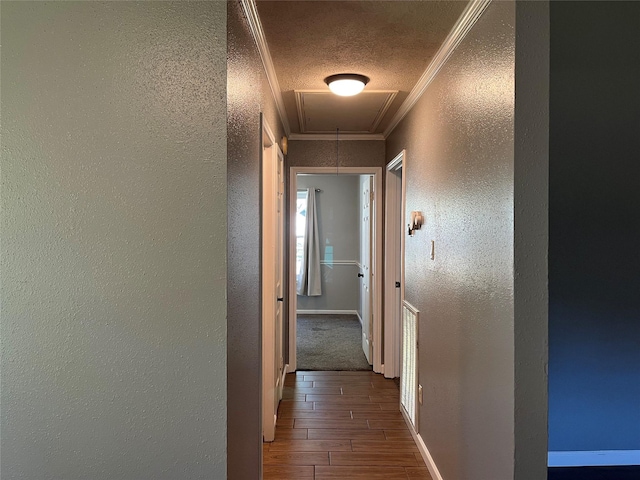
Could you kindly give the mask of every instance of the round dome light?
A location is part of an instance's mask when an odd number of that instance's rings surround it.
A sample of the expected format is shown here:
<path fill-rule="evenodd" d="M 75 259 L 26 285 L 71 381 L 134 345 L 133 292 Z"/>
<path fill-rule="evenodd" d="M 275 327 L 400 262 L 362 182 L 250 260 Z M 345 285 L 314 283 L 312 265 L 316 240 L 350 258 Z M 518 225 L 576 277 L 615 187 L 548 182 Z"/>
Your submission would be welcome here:
<path fill-rule="evenodd" d="M 340 96 L 351 96 L 359 94 L 364 88 L 370 79 L 365 76 L 357 74 L 337 74 L 325 78 L 325 82 L 333 93 Z"/>

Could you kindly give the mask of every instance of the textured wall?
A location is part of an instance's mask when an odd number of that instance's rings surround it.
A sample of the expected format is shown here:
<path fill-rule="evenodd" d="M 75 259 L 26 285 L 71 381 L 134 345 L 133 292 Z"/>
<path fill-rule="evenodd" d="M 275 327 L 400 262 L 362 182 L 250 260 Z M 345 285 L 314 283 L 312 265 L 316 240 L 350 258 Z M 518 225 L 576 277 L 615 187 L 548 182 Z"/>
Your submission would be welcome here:
<path fill-rule="evenodd" d="M 332 260 L 360 262 L 359 201 L 359 188 L 360 176 L 354 175 L 344 176 L 305 175 L 297 177 L 297 189 L 312 187 L 324 190 L 316 195 L 317 213 L 321 260 L 327 260 L 326 246 L 332 247 Z M 297 310 L 359 310 L 360 280 L 357 276 L 359 268 L 356 264 L 348 265 L 339 265 L 322 264 L 322 281 L 323 295 L 316 297 L 298 296 Z"/>
<path fill-rule="evenodd" d="M 228 260 L 228 476 L 230 480 L 260 479 L 262 448 L 261 405 L 261 341 L 260 222 L 246 222 L 246 215 L 260 212 L 261 170 L 261 137 L 260 112 L 263 112 L 277 140 L 281 138 L 282 133 L 262 64 L 239 3 L 235 0 L 228 2 L 228 61 L 227 65 L 228 91 Z"/>
<path fill-rule="evenodd" d="M 287 167 L 301 167 L 305 166 L 320 167 L 336 167 L 336 141 L 290 141 L 289 146 L 289 152 L 287 160 Z M 339 167 L 385 167 L 385 141 L 339 141 Z"/>
<path fill-rule="evenodd" d="M 129 479 L 224 478 L 226 467 L 226 303 L 225 299 L 226 271 L 226 120 L 225 116 L 226 8 L 224 3 L 151 2 L 147 3 L 93 2 L 3 2 L 2 9 L 2 394 L 2 479 Z"/>
<path fill-rule="evenodd" d="M 406 237 L 406 299 L 420 310 L 419 379 L 424 388 L 424 403 L 419 412 L 420 432 L 444 479 L 514 479 L 514 266 L 514 37 L 515 5 L 510 2 L 494 2 L 488 8 L 413 109 L 387 140 L 387 162 L 406 147 L 407 211 L 423 211 L 426 224 L 412 237 Z M 435 240 L 435 260 L 429 259 L 430 240 Z"/>
<path fill-rule="evenodd" d="M 548 236 L 549 107 L 549 1 L 516 2 L 515 115 L 514 126 L 514 375 L 515 379 L 514 402 L 514 480 L 538 480 L 547 476 L 547 436 L 548 398 L 547 394 L 548 338 Z"/>
<path fill-rule="evenodd" d="M 640 42 L 640 2 L 552 2 L 551 11 L 550 200 L 549 297 L 549 450 L 640 450 L 640 265 L 638 220 L 640 216 L 640 173 L 638 166 L 640 119 L 640 57 L 638 53 Z"/>

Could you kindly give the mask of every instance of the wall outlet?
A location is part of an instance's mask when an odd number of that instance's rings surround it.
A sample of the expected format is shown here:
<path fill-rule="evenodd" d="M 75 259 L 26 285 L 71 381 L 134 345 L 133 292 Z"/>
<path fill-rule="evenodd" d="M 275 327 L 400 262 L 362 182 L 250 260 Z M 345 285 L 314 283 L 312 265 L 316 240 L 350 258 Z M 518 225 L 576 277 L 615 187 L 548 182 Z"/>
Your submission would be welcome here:
<path fill-rule="evenodd" d="M 418 385 L 418 396 L 419 404 L 422 405 L 423 403 L 423 389 L 422 385 Z"/>

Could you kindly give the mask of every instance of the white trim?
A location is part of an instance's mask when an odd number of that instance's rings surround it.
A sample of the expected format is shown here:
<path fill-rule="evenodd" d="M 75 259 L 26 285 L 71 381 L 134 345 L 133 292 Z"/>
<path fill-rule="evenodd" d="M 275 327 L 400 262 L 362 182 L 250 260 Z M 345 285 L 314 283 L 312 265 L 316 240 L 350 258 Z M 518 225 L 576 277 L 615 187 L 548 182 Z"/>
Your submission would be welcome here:
<path fill-rule="evenodd" d="M 363 324 L 363 321 L 359 313 L 359 312 L 356 311 L 356 314 L 358 318 L 359 322 L 362 328 Z"/>
<path fill-rule="evenodd" d="M 421 436 L 422 435 L 411 433 L 413 435 L 420 453 L 423 458 L 433 480 L 443 480 L 443 478 L 439 471 L 435 462 L 433 458 L 425 444 Z"/>
<path fill-rule="evenodd" d="M 314 141 L 329 141 L 336 142 L 336 134 L 312 134 L 292 133 L 288 135 L 288 140 L 303 141 L 307 140 Z M 339 133 L 339 141 L 384 141 L 386 137 L 382 134 L 359 134 Z"/>
<path fill-rule="evenodd" d="M 383 220 L 384 202 L 381 197 L 382 189 L 382 167 L 340 167 L 340 174 L 347 174 L 370 175 L 374 177 L 375 239 L 374 255 L 375 259 L 372 266 L 374 291 L 374 303 L 373 310 L 374 314 L 373 345 L 374 355 L 373 372 L 382 373 L 382 304 L 383 286 L 382 282 L 383 266 Z M 297 367 L 296 350 L 296 328 L 297 296 L 295 279 L 296 255 L 295 247 L 296 241 L 294 225 L 295 225 L 296 195 L 289 195 L 290 204 L 289 209 L 289 336 L 289 361 L 290 371 L 295 371 Z M 336 175 L 335 167 L 290 167 L 289 192 L 297 192 L 297 174 L 315 174 Z"/>
<path fill-rule="evenodd" d="M 420 78 L 403 103 L 393 117 L 383 134 L 386 139 L 400 122 L 409 112 L 417 102 L 440 70 L 446 63 L 455 50 L 471 29 L 491 2 L 491 0 L 471 0 L 456 22 L 441 46 Z"/>
<path fill-rule="evenodd" d="M 258 14 L 255 0 L 240 0 L 250 28 L 251 33 L 258 49 L 271 90 L 282 125 L 287 136 L 291 135 L 291 131 L 284 102 L 271 55 Z"/>
<path fill-rule="evenodd" d="M 402 407 L 399 407 L 404 419 L 420 453 L 428 469 L 433 480 L 444 480 L 438 469 L 433 458 L 425 444 L 420 434 L 416 433 L 412 426 L 411 421 Z"/>
<path fill-rule="evenodd" d="M 275 425 L 277 413 L 277 403 L 276 398 L 279 394 L 280 380 L 275 372 L 275 366 L 278 361 L 278 354 L 276 346 L 277 317 L 276 313 L 276 274 L 272 267 L 277 254 L 277 240 L 273 242 L 277 235 L 277 206 L 276 200 L 278 184 L 277 167 L 278 158 L 277 153 L 278 147 L 272 132 L 264 115 L 260 114 L 261 124 L 261 196 L 260 209 L 261 253 L 260 257 L 261 267 L 261 308 L 262 376 L 261 406 L 263 415 L 262 432 L 263 440 L 267 442 L 273 441 L 275 437 Z M 269 421 L 273 417 L 273 424 Z"/>
<path fill-rule="evenodd" d="M 396 171 L 404 168 L 405 162 L 406 153 L 406 149 L 403 149 L 400 153 L 395 156 L 386 166 L 386 171 Z"/>
<path fill-rule="evenodd" d="M 360 94 L 360 96 L 366 96 L 374 94 L 386 94 L 387 98 L 377 112 L 370 126 L 367 130 L 353 131 L 344 132 L 347 134 L 373 134 L 384 117 L 399 91 L 397 90 L 369 90 Z M 330 91 L 326 90 L 321 90 L 313 89 L 311 90 L 294 90 L 298 120 L 301 134 L 328 134 L 327 130 L 313 131 L 308 131 L 306 123 L 307 115 L 305 114 L 304 101 L 305 94 L 319 94 L 332 95 Z"/>
<path fill-rule="evenodd" d="M 303 315 L 356 315 L 359 317 L 357 310 L 298 310 L 297 313 Z"/>
<path fill-rule="evenodd" d="M 404 233 L 398 243 L 398 233 L 395 229 L 399 223 L 402 232 L 404 232 L 404 221 L 399 216 L 404 216 L 405 206 L 405 172 L 406 150 L 403 150 L 386 165 L 385 214 L 385 283 L 384 287 L 385 297 L 385 309 L 384 313 L 385 377 L 390 378 L 400 377 L 400 349 L 401 337 L 400 326 L 401 308 L 404 297 Z M 396 297 L 395 281 L 401 281 L 399 306 L 390 300 Z M 403 171 L 402 178 L 398 179 L 396 172 Z M 397 253 L 399 249 L 400 265 L 397 264 Z M 398 195 L 402 196 L 398 205 Z M 399 279 L 397 278 L 398 268 L 400 272 Z"/>
<path fill-rule="evenodd" d="M 322 265 L 344 265 L 357 266 L 361 269 L 361 265 L 358 261 L 354 260 L 335 260 L 331 261 L 321 260 L 320 263 Z"/>
<path fill-rule="evenodd" d="M 592 466 L 623 466 L 640 465 L 640 450 L 603 450 L 599 451 L 552 451 L 548 452 L 548 467 L 569 467 Z"/>
<path fill-rule="evenodd" d="M 295 100 L 299 126 L 301 132 L 304 133 L 306 129 L 306 120 L 303 106 L 304 102 L 302 94 L 298 91 L 294 90 Z"/>
<path fill-rule="evenodd" d="M 370 129 L 371 134 L 376 130 L 386 114 L 391 105 L 395 99 L 399 91 L 395 90 L 389 96 L 386 101 L 380 109 Z"/>

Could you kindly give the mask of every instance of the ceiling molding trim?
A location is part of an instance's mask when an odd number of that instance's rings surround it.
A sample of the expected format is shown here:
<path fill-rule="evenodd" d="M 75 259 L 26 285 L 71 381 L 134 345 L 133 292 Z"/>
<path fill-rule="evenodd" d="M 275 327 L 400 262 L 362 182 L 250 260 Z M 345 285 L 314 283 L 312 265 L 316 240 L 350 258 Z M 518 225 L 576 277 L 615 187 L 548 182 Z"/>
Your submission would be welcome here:
<path fill-rule="evenodd" d="M 240 0 L 243 9 L 249 25 L 251 33 L 257 46 L 272 93 L 280 119 L 287 136 L 291 135 L 291 131 L 284 103 L 272 58 L 270 52 L 259 17 L 255 0 Z"/>
<path fill-rule="evenodd" d="M 427 68 L 396 113 L 383 133 L 385 140 L 413 107 L 424 93 L 429 85 L 434 79 L 440 70 L 446 63 L 455 50 L 478 20 L 484 12 L 492 0 L 471 0 L 456 22 Z"/>
<path fill-rule="evenodd" d="M 336 134 L 307 134 L 291 133 L 288 138 L 293 141 L 305 140 L 322 141 L 336 141 Z M 370 141 L 385 140 L 384 134 L 345 134 L 339 133 L 339 141 Z"/>
<path fill-rule="evenodd" d="M 304 110 L 304 99 L 303 92 L 294 89 L 294 92 L 296 103 L 299 125 L 301 133 L 306 133 L 306 122 Z"/>
<path fill-rule="evenodd" d="M 394 100 L 398 93 L 397 90 L 389 94 L 389 95 L 385 102 L 374 119 L 373 123 L 370 128 L 370 132 L 375 132 Z"/>
<path fill-rule="evenodd" d="M 383 119 L 399 92 L 398 90 L 370 90 L 359 95 L 364 97 L 373 94 L 386 94 L 387 97 L 381 106 L 373 119 L 369 128 L 365 130 L 350 130 L 344 134 L 373 134 Z M 301 134 L 321 134 L 325 133 L 329 134 L 327 130 L 308 130 L 306 123 L 305 98 L 305 94 L 322 94 L 336 96 L 327 90 L 322 90 L 312 89 L 310 90 L 294 90 L 298 119 Z"/>

